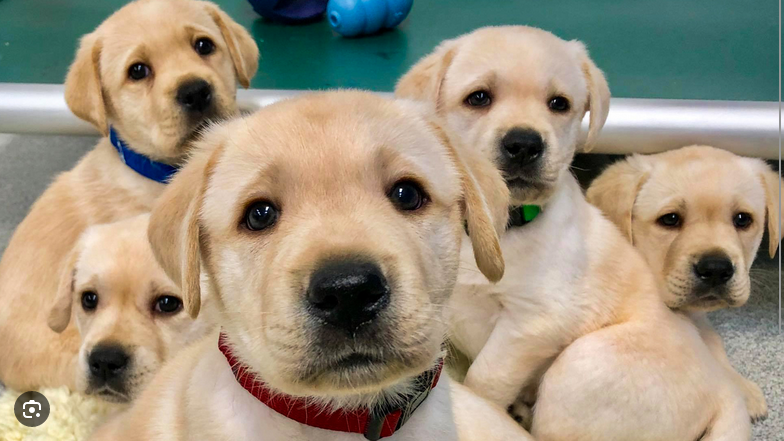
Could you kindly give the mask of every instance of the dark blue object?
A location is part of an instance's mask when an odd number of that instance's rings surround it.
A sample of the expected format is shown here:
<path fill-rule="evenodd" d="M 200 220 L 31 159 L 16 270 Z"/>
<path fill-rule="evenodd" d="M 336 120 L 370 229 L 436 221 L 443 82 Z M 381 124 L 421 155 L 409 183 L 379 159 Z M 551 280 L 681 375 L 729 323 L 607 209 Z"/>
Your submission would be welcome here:
<path fill-rule="evenodd" d="M 291 24 L 314 21 L 323 15 L 327 7 L 327 0 L 248 0 L 256 12 L 263 17 L 280 22 Z"/>
<path fill-rule="evenodd" d="M 118 152 L 122 161 L 129 167 L 141 175 L 147 178 L 164 184 L 168 183 L 172 176 L 178 171 L 177 167 L 167 164 L 155 161 L 146 156 L 132 150 L 128 146 L 118 135 L 114 129 L 110 126 L 110 140 L 112 144 Z"/>
<path fill-rule="evenodd" d="M 329 0 L 327 7 L 327 15 L 330 24 L 335 31 L 346 37 L 352 37 L 377 33 L 383 29 L 389 29 L 399 25 L 406 17 L 412 8 L 413 0 Z"/>

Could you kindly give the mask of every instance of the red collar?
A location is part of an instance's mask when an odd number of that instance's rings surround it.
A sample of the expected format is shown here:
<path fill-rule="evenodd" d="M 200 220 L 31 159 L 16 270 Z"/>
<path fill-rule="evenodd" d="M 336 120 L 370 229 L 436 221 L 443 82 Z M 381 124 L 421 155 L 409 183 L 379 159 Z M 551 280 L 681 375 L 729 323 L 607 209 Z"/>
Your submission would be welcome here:
<path fill-rule="evenodd" d="M 361 409 L 349 410 L 324 408 L 324 406 L 315 404 L 306 398 L 284 395 L 273 391 L 261 381 L 231 353 L 225 334 L 221 333 L 219 340 L 219 346 L 240 385 L 252 395 L 271 409 L 288 418 L 305 425 L 329 430 L 362 434 L 369 440 L 373 441 L 390 436 L 400 429 L 437 384 L 443 365 L 443 359 L 432 369 L 418 376 L 416 390 L 397 407 L 382 409 Z"/>

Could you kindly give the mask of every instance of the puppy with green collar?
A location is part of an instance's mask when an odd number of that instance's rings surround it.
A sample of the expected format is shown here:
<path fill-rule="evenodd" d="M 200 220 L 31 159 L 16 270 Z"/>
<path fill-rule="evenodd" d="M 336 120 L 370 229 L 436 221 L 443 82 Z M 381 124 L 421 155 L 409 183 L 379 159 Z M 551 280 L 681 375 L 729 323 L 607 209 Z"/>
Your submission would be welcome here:
<path fill-rule="evenodd" d="M 463 247 L 458 285 L 449 305 L 450 340 L 472 360 L 464 385 L 499 406 L 510 409 L 540 441 L 716 440 L 741 441 L 750 438 L 750 424 L 742 397 L 704 345 L 695 327 L 661 303 L 651 270 L 613 224 L 587 202 L 569 168 L 580 139 L 581 120 L 590 112 L 586 146 L 595 142 L 609 112 L 610 92 L 604 77 L 579 41 L 564 41 L 543 30 L 520 26 L 484 28 L 442 44 L 420 61 L 398 83 L 395 95 L 429 101 L 467 163 L 472 163 L 492 213 L 510 221 L 499 239 L 506 264 L 505 277 L 493 285 L 482 278 L 474 265 L 471 248 Z"/>

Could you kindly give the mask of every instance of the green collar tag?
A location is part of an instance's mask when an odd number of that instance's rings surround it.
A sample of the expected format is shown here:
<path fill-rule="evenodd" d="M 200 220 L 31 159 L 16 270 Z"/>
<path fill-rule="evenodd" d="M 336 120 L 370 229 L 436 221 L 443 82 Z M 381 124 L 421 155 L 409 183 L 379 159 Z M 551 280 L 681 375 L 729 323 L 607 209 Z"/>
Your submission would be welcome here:
<path fill-rule="evenodd" d="M 523 205 L 521 208 L 523 212 L 523 217 L 526 222 L 531 222 L 537 217 L 540 212 L 540 206 L 534 205 Z"/>
<path fill-rule="evenodd" d="M 506 229 L 508 230 L 512 228 L 523 226 L 533 221 L 541 212 L 541 207 L 536 205 L 521 205 L 523 206 L 509 207 L 509 215 Z M 471 235 L 468 230 L 467 221 L 464 221 L 464 228 L 467 235 Z"/>
<path fill-rule="evenodd" d="M 509 207 L 509 218 L 507 228 L 508 229 L 525 225 L 533 221 L 538 216 L 541 211 L 541 207 L 537 205 L 521 205 L 523 206 Z"/>

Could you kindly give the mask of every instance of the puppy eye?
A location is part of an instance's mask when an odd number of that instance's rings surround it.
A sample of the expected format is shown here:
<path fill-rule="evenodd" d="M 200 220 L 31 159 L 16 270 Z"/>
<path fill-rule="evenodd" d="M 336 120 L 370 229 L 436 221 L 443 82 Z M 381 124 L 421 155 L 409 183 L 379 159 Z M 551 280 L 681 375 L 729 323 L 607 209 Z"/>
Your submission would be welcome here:
<path fill-rule="evenodd" d="M 750 213 L 744 212 L 738 212 L 733 217 L 733 223 L 736 228 L 741 230 L 746 229 L 753 223 L 753 219 Z"/>
<path fill-rule="evenodd" d="M 682 222 L 680 215 L 676 213 L 667 213 L 657 219 L 657 223 L 662 226 L 668 228 L 676 228 L 680 226 Z"/>
<path fill-rule="evenodd" d="M 174 296 L 168 295 L 164 295 L 157 298 L 154 303 L 154 312 L 162 314 L 173 314 L 181 310 L 182 306 L 182 301 L 178 298 Z"/>
<path fill-rule="evenodd" d="M 398 209 L 405 211 L 414 211 L 423 207 L 427 201 L 427 197 L 419 185 L 411 181 L 400 181 L 394 185 L 388 195 L 389 198 Z"/>
<path fill-rule="evenodd" d="M 196 52 L 200 55 L 205 56 L 210 54 L 214 52 L 215 48 L 215 44 L 211 39 L 207 38 L 199 38 L 194 44 L 194 48 Z"/>
<path fill-rule="evenodd" d="M 271 203 L 267 201 L 258 201 L 249 206 L 245 213 L 243 222 L 246 228 L 252 231 L 261 231 L 274 225 L 277 221 L 280 215 L 279 210 Z"/>
<path fill-rule="evenodd" d="M 490 105 L 492 101 L 491 95 L 488 91 L 484 90 L 477 90 L 468 95 L 465 100 L 466 104 L 472 107 L 486 107 Z"/>
<path fill-rule="evenodd" d="M 147 77 L 151 74 L 151 70 L 149 66 L 143 63 L 135 63 L 129 67 L 128 71 L 128 75 L 131 79 L 136 81 L 141 80 Z"/>
<path fill-rule="evenodd" d="M 98 304 L 98 295 L 93 291 L 83 291 L 81 298 L 81 302 L 82 306 L 85 311 L 92 311 L 96 309 Z"/>
<path fill-rule="evenodd" d="M 567 112 L 570 108 L 570 103 L 568 99 L 562 96 L 554 96 L 549 99 L 548 104 L 549 109 L 554 112 L 559 113 Z"/>

